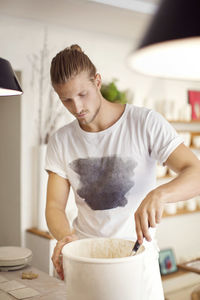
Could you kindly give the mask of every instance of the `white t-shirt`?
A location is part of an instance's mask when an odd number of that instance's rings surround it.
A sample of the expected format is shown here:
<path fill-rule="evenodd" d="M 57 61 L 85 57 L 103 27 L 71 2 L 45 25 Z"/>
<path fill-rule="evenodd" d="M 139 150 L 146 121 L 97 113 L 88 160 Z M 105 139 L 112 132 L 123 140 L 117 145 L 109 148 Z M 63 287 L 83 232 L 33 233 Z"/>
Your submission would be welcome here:
<path fill-rule="evenodd" d="M 112 126 L 100 132 L 85 132 L 79 125 L 78 121 L 76 120 L 58 130 L 51 138 L 48 145 L 47 152 L 45 169 L 53 172 L 69 180 L 75 195 L 76 204 L 78 209 L 78 216 L 74 221 L 73 226 L 80 238 L 89 237 L 112 237 L 132 239 L 136 239 L 134 216 L 135 212 L 142 201 L 149 192 L 156 187 L 156 166 L 157 160 L 161 165 L 166 161 L 169 156 L 183 140 L 178 136 L 174 128 L 158 113 L 143 107 L 139 107 L 127 104 L 123 113 L 119 120 Z"/>

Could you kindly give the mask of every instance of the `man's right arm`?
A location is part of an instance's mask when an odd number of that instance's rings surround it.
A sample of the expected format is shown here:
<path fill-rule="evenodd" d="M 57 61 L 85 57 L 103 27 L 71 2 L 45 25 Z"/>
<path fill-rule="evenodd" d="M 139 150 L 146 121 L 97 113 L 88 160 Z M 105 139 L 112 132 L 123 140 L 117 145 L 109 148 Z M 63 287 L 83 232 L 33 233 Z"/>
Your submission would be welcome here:
<path fill-rule="evenodd" d="M 77 239 L 76 235 L 72 233 L 69 223 L 66 216 L 65 210 L 67 203 L 70 189 L 70 185 L 69 181 L 52 172 L 48 171 L 49 175 L 47 190 L 46 216 L 47 225 L 50 231 L 57 241 L 58 241 L 56 245 L 52 256 L 52 260 L 56 270 L 58 274 L 63 281 L 64 277 L 64 272 L 62 263 L 62 259 L 60 258 L 64 245 Z"/>
<path fill-rule="evenodd" d="M 46 214 L 46 219 L 48 227 L 51 233 L 58 241 L 72 234 L 69 222 L 68 222 L 65 211 L 70 189 L 70 184 L 68 180 L 52 172 L 48 171 L 49 176 L 48 181 L 47 191 Z"/>

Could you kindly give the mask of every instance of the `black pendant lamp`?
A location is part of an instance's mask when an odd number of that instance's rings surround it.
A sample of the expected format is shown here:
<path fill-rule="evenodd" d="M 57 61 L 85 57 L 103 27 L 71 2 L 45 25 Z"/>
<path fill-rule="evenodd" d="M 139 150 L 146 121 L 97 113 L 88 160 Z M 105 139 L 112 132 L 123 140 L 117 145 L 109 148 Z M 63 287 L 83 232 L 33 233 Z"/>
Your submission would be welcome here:
<path fill-rule="evenodd" d="M 160 5 L 156 13 L 154 18 L 137 50 L 130 55 L 129 60 L 131 67 L 136 71 L 142 74 L 164 78 L 170 78 L 186 80 L 200 80 L 200 0 L 163 0 Z"/>
<path fill-rule="evenodd" d="M 23 92 L 20 86 L 16 76 L 12 68 L 10 62 L 2 58 L 0 58 L 0 96 L 4 96 L 21 95 Z"/>

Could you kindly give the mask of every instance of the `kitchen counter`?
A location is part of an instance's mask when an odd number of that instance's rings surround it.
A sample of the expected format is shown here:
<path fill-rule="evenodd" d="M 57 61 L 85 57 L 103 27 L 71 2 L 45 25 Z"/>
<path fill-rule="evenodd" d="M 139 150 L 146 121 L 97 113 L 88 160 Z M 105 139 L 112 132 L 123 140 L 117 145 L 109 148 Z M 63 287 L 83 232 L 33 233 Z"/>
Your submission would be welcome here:
<path fill-rule="evenodd" d="M 34 297 L 26 298 L 24 299 L 34 300 L 32 299 L 45 300 L 66 300 L 66 292 L 65 285 L 64 281 L 62 281 L 54 277 L 49 276 L 48 274 L 41 271 L 33 267 L 29 266 L 20 270 L 4 272 L 0 272 L 0 275 L 4 277 L 8 280 L 14 280 L 22 284 L 39 292 L 39 295 Z M 28 279 L 21 279 L 22 272 L 29 272 L 31 271 L 39 275 L 38 278 L 30 280 Z M 4 296 L 1 293 L 5 293 L 8 296 L 13 300 L 16 299 L 15 297 L 10 295 L 7 293 L 0 290 L 0 295 L 0 296 Z"/>
<path fill-rule="evenodd" d="M 163 282 L 163 286 L 164 292 L 166 299 L 171 300 L 190 300 L 194 298 L 191 298 L 192 293 L 195 289 L 200 287 L 200 275 L 196 273 L 184 270 L 179 269 L 178 272 L 172 274 L 166 275 L 162 277 Z"/>

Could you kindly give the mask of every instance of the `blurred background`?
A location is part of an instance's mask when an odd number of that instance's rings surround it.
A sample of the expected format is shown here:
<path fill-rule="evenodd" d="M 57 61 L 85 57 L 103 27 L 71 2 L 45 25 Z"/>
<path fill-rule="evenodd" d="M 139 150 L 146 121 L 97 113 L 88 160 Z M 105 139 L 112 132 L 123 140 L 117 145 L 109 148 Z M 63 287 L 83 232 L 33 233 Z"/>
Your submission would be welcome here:
<path fill-rule="evenodd" d="M 59 0 L 55 1 L 49 0 L 0 0 L 0 56 L 10 61 L 20 81 L 24 94 L 16 97 L 1 97 L 0 102 L 0 160 L 1 164 L 0 187 L 0 245 L 13 245 L 30 246 L 34 252 L 34 244 L 38 242 L 26 231 L 35 228 L 40 231 L 39 238 L 42 238 L 41 232 L 49 234 L 44 219 L 45 192 L 47 176 L 43 170 L 43 165 L 46 144 L 50 135 L 73 118 L 63 109 L 51 87 L 50 82 L 49 71 L 51 60 L 57 52 L 72 44 L 79 44 L 84 52 L 90 57 L 102 77 L 103 83 L 110 83 L 114 78 L 119 89 L 128 91 L 128 101 L 136 105 L 154 109 L 163 114 L 177 129 L 184 138 L 186 144 L 192 148 L 199 157 L 199 143 L 200 122 L 192 120 L 191 108 L 188 104 L 188 90 L 200 90 L 199 82 L 163 79 L 138 74 L 131 69 L 128 60 L 130 53 L 136 50 L 158 7 L 160 0 L 134 0 L 130 1 L 94 0 Z M 165 216 L 159 226 L 157 236 L 160 248 L 173 248 L 178 262 L 185 261 L 200 256 L 200 242 L 196 232 L 199 227 L 200 206 L 199 199 L 191 199 L 190 203 L 166 208 Z M 175 174 L 170 174 L 168 170 L 158 166 L 158 184 L 171 180 Z M 76 214 L 76 208 L 71 194 L 68 212 L 71 221 Z M 49 271 L 49 266 L 44 265 L 44 270 Z"/>

